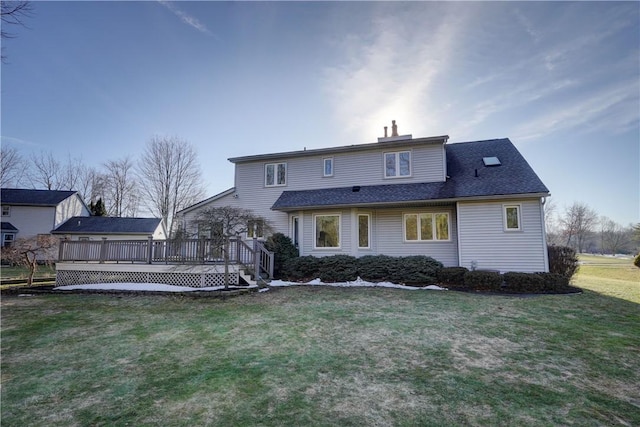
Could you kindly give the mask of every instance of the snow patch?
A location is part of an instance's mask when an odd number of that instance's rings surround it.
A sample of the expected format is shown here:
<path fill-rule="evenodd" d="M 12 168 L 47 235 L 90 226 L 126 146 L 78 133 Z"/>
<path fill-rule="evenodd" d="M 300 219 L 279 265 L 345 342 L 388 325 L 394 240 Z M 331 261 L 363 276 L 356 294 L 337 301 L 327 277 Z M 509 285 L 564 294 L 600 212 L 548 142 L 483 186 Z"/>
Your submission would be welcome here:
<path fill-rule="evenodd" d="M 216 291 L 224 289 L 224 286 L 208 287 L 202 287 L 198 288 L 172 285 L 152 283 L 102 283 L 100 284 L 92 284 L 70 285 L 55 287 L 54 290 L 102 290 L 125 291 L 142 291 L 165 292 L 182 292 L 205 291 Z M 228 287 L 231 289 L 239 289 L 256 288 L 258 285 L 250 285 L 241 287 L 233 286 Z"/>
<path fill-rule="evenodd" d="M 295 282 L 290 282 L 278 280 L 271 281 L 269 285 L 271 287 L 281 287 L 305 285 L 320 286 L 347 287 L 378 287 L 399 289 L 408 290 L 447 290 L 445 288 L 434 285 L 430 285 L 421 287 L 410 286 L 388 282 L 369 282 L 358 277 L 355 281 L 328 283 L 324 283 L 318 278 L 305 283 Z"/>

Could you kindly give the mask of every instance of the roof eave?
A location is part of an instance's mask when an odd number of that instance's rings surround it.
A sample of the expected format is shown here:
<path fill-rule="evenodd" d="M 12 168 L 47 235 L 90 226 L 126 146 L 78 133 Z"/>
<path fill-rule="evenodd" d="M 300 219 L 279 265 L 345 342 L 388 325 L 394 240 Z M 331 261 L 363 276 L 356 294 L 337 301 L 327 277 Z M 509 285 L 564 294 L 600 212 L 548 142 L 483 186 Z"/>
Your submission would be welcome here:
<path fill-rule="evenodd" d="M 271 209 L 276 211 L 289 212 L 305 210 L 324 209 L 341 209 L 351 207 L 378 208 L 403 207 L 410 207 L 437 204 L 444 204 L 471 201 L 497 200 L 547 197 L 551 194 L 547 192 L 545 193 L 527 193 L 500 195 L 474 196 L 438 199 L 426 199 L 402 201 L 386 202 L 354 203 L 323 205 L 298 206 L 290 207 L 276 208 L 272 207 Z"/>
<path fill-rule="evenodd" d="M 446 144 L 449 138 L 448 134 L 432 137 L 408 139 L 394 141 L 357 144 L 346 146 L 294 151 L 256 155 L 243 156 L 239 157 L 228 158 L 228 161 L 235 163 L 243 163 L 247 162 L 285 158 L 289 158 L 309 156 L 333 154 L 337 153 L 363 151 L 384 147 L 392 147 L 410 144 L 414 145 L 427 144 Z"/>

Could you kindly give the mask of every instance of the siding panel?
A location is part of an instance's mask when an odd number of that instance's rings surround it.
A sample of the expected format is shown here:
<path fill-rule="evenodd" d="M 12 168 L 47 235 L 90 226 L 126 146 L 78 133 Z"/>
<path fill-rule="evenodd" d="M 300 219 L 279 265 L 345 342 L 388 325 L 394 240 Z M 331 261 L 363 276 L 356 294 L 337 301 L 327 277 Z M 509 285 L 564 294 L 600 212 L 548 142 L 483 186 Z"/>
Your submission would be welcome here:
<path fill-rule="evenodd" d="M 479 269 L 493 269 L 503 271 L 537 272 L 546 270 L 546 248 L 543 244 L 543 222 L 541 216 L 540 203 L 538 199 L 529 200 L 509 201 L 508 204 L 519 204 L 521 208 L 521 231 L 504 231 L 503 212 L 504 202 L 470 202 L 458 204 L 460 252 L 460 265 L 470 269 L 474 261 Z"/>

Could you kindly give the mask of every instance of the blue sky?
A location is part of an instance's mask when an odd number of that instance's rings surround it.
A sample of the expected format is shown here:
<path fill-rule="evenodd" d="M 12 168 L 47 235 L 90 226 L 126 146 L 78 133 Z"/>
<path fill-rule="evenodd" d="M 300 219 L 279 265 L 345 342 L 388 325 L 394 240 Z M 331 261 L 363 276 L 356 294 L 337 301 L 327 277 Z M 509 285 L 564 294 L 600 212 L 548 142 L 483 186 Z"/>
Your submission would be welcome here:
<path fill-rule="evenodd" d="M 16 146 L 22 154 L 52 150 L 61 159 L 80 158 L 92 165 L 126 157 L 137 158 L 152 135 L 180 136 L 194 144 L 200 157 L 208 197 L 233 186 L 233 166 L 226 158 L 255 154 L 375 142 L 392 120 L 397 120 L 400 133 L 418 137 L 448 134 L 453 142 L 509 137 L 549 188 L 559 212 L 577 200 L 624 225 L 640 220 L 640 2 L 471 2 L 351 2 L 347 3 L 271 2 L 33 2 L 33 16 L 25 20 L 29 28 L 12 28 L 17 37 L 3 42 L 8 61 L 1 69 L 1 144 Z"/>

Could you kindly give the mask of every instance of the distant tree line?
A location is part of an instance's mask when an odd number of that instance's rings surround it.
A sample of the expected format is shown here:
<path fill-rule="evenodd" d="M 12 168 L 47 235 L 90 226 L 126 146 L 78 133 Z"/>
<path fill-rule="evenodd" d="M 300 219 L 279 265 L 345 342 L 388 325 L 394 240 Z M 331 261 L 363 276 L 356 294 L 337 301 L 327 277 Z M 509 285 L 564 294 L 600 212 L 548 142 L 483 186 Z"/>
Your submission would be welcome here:
<path fill-rule="evenodd" d="M 145 209 L 155 216 L 163 219 L 169 232 L 173 231 L 173 219 L 178 211 L 200 200 L 204 193 L 201 169 L 196 151 L 189 142 L 177 137 L 154 136 L 148 141 L 142 154 L 136 161 L 127 156 L 117 159 L 106 160 L 98 167 L 88 166 L 82 158 L 71 158 L 59 159 L 51 152 L 43 152 L 24 156 L 15 147 L 4 145 L 0 148 L 0 180 L 3 188 L 24 188 L 77 191 L 90 209 L 93 215 L 118 217 L 135 217 Z"/>
<path fill-rule="evenodd" d="M 605 216 L 599 215 L 596 211 L 586 204 L 581 202 L 575 202 L 559 211 L 553 201 L 549 200 L 545 203 L 545 219 L 548 244 L 570 247 L 581 253 L 620 254 L 637 254 L 640 250 L 640 223 L 631 224 L 624 226 Z"/>

